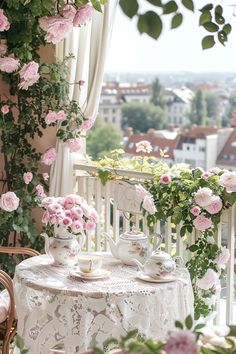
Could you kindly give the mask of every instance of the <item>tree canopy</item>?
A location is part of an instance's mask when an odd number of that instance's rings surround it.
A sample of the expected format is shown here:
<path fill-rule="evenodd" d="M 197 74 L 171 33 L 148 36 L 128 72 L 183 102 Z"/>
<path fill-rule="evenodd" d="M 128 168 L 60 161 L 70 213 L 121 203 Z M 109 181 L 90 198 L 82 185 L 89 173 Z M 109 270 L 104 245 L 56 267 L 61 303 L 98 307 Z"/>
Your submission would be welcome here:
<path fill-rule="evenodd" d="M 230 23 L 226 22 L 223 5 L 212 2 L 204 1 L 205 5 L 199 9 L 199 2 L 196 0 L 120 0 L 120 5 L 124 13 L 130 18 L 137 18 L 137 27 L 140 33 L 144 33 L 157 40 L 163 31 L 163 22 L 166 17 L 171 17 L 171 29 L 179 28 L 183 22 L 184 16 L 188 16 L 184 12 L 185 8 L 192 12 L 196 10 L 199 10 L 199 25 L 205 29 L 206 33 L 202 40 L 202 48 L 207 49 L 211 48 L 218 42 L 225 46 L 232 28 Z M 234 8 L 236 5 L 232 5 L 232 13 L 233 15 Z M 145 1 L 146 5 L 143 10 L 142 6 Z"/>

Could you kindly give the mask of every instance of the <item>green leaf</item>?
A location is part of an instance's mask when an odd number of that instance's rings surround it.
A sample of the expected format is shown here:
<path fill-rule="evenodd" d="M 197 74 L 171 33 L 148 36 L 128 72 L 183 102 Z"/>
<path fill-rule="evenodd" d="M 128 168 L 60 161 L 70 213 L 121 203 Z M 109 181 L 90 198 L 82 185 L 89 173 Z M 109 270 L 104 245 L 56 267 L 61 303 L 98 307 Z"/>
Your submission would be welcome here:
<path fill-rule="evenodd" d="M 215 19 L 217 23 L 221 25 L 225 23 L 225 21 L 224 17 L 218 14 L 215 14 Z"/>
<path fill-rule="evenodd" d="M 213 5 L 214 4 L 210 3 L 206 5 L 198 11 L 202 12 L 209 11 L 213 9 Z"/>
<path fill-rule="evenodd" d="M 194 4 L 192 0 L 182 0 L 182 2 L 183 6 L 189 10 L 194 11 Z"/>
<path fill-rule="evenodd" d="M 169 14 L 177 11 L 178 10 L 178 6 L 175 1 L 172 0 L 170 1 L 165 4 L 164 3 L 163 10 L 163 14 Z"/>
<path fill-rule="evenodd" d="M 200 15 L 199 22 L 199 24 L 200 26 L 206 23 L 211 21 L 212 20 L 212 16 L 210 12 L 208 11 L 205 12 Z"/>
<path fill-rule="evenodd" d="M 222 15 L 223 11 L 223 9 L 221 5 L 217 5 L 215 8 L 215 14 L 217 14 Z"/>
<path fill-rule="evenodd" d="M 176 13 L 173 17 L 171 21 L 171 29 L 174 29 L 178 27 L 182 24 L 183 20 L 183 15 L 180 13 Z"/>
<path fill-rule="evenodd" d="M 179 321 L 175 321 L 175 327 L 178 328 L 183 329 L 183 324 Z"/>
<path fill-rule="evenodd" d="M 225 24 L 222 30 L 222 31 L 228 35 L 228 33 L 229 35 L 232 29 L 232 26 L 230 24 L 226 24 L 226 26 Z"/>
<path fill-rule="evenodd" d="M 112 175 L 112 173 L 106 170 L 101 169 L 98 171 L 98 175 L 101 181 L 102 185 L 104 185 L 105 187 L 106 182 L 111 179 Z"/>
<path fill-rule="evenodd" d="M 197 251 L 198 250 L 198 246 L 194 244 L 195 245 L 191 245 L 189 248 L 190 251 L 193 252 Z"/>
<path fill-rule="evenodd" d="M 185 236 L 186 232 L 186 226 L 183 226 L 180 231 L 180 236 L 183 237 Z"/>
<path fill-rule="evenodd" d="M 161 0 L 147 0 L 148 2 L 155 6 L 162 7 L 163 6 Z"/>
<path fill-rule="evenodd" d="M 144 33 L 146 33 L 153 38 L 156 39 L 160 36 L 163 27 L 162 22 L 159 15 L 152 11 L 149 11 L 144 14 L 139 16 L 138 25 L 138 29 L 141 34 Z"/>
<path fill-rule="evenodd" d="M 194 331 L 200 330 L 201 329 L 205 327 L 205 324 L 198 324 L 194 327 Z"/>
<path fill-rule="evenodd" d="M 137 0 L 128 0 L 130 1 L 124 0 L 120 0 L 120 3 L 119 3 L 123 11 L 129 18 L 133 18 L 137 13 L 139 6 Z"/>
<path fill-rule="evenodd" d="M 203 27 L 209 32 L 217 32 L 219 30 L 219 26 L 212 22 L 209 22 L 204 24 L 203 23 Z"/>
<path fill-rule="evenodd" d="M 193 320 L 191 315 L 188 315 L 185 320 L 185 324 L 188 330 L 189 329 L 190 330 L 192 328 L 193 324 Z"/>
<path fill-rule="evenodd" d="M 15 342 L 16 346 L 20 349 L 22 349 L 20 350 L 24 349 L 24 342 L 22 338 L 23 337 L 21 337 L 18 335 L 16 335 Z"/>
<path fill-rule="evenodd" d="M 232 326 L 234 325 L 231 325 L 229 326 L 230 330 L 229 336 L 236 337 L 236 325 Z"/>
<path fill-rule="evenodd" d="M 210 36 L 205 36 L 202 41 L 202 48 L 203 50 L 207 49 L 212 48 L 215 44 L 214 36 L 212 35 L 208 35 Z"/>
<path fill-rule="evenodd" d="M 101 3 L 97 0 L 91 0 L 92 5 L 96 11 L 97 10 L 98 12 L 102 12 L 102 10 Z"/>
<path fill-rule="evenodd" d="M 227 43 L 228 38 L 226 33 L 222 31 L 219 31 L 218 34 L 218 38 L 219 42 L 223 45 L 225 44 L 226 41 Z"/>

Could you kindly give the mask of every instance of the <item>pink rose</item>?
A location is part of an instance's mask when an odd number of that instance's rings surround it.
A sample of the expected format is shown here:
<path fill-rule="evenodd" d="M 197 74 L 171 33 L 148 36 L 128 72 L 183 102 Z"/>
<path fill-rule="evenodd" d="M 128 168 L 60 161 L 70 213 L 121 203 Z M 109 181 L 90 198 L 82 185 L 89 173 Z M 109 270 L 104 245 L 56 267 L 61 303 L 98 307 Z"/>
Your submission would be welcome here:
<path fill-rule="evenodd" d="M 152 150 L 153 149 L 149 141 L 145 140 L 143 140 L 137 143 L 136 144 L 136 152 L 150 153 Z"/>
<path fill-rule="evenodd" d="M 148 196 L 151 197 L 151 196 L 150 192 L 145 189 L 141 184 L 137 184 L 139 185 L 135 185 L 135 188 L 137 196 L 142 200 L 146 197 L 144 196 Z"/>
<path fill-rule="evenodd" d="M 211 169 L 210 172 L 216 175 L 217 175 L 223 170 L 219 169 L 221 168 L 215 167 Z"/>
<path fill-rule="evenodd" d="M 43 173 L 42 175 L 44 180 L 47 181 L 48 181 L 49 178 L 49 174 L 47 173 Z"/>
<path fill-rule="evenodd" d="M 42 156 L 42 160 L 41 158 L 42 163 L 46 164 L 47 165 L 52 165 L 52 164 L 56 159 L 56 149 L 54 148 L 49 148 Z"/>
<path fill-rule="evenodd" d="M 57 224 L 58 224 L 59 221 L 57 216 L 55 214 L 53 215 L 54 214 L 50 215 L 50 219 L 49 222 L 54 225 Z"/>
<path fill-rule="evenodd" d="M 192 207 L 190 211 L 194 216 L 198 216 L 200 214 L 201 210 L 198 206 L 193 206 L 195 207 Z"/>
<path fill-rule="evenodd" d="M 18 70 L 18 69 L 20 65 L 20 61 L 11 57 L 3 57 L 1 58 L 0 59 L 0 71 L 6 72 L 7 73 L 11 73 Z"/>
<path fill-rule="evenodd" d="M 74 19 L 76 13 L 76 9 L 72 6 L 70 5 L 66 5 L 61 8 L 60 9 L 59 11 L 61 15 L 65 18 L 72 20 Z"/>
<path fill-rule="evenodd" d="M 142 205 L 145 210 L 150 214 L 152 215 L 155 214 L 156 210 L 156 208 L 153 201 L 152 197 L 148 196 L 145 196 L 144 201 L 143 199 L 143 203 Z"/>
<path fill-rule="evenodd" d="M 45 117 L 45 121 L 47 125 L 48 123 L 48 125 L 57 121 L 61 121 L 65 119 L 66 117 L 66 113 L 62 110 L 58 111 L 60 112 L 49 111 L 49 112 Z"/>
<path fill-rule="evenodd" d="M 7 45 L 2 43 L 2 45 L 0 42 L 0 57 L 4 55 L 7 51 Z"/>
<path fill-rule="evenodd" d="M 82 204 L 81 206 L 83 210 L 84 215 L 88 218 L 90 218 L 91 213 L 93 209 L 86 203 Z"/>
<path fill-rule="evenodd" d="M 74 221 L 71 225 L 71 227 L 70 225 L 72 233 L 75 233 L 76 234 L 82 231 L 83 229 L 83 223 L 81 221 L 77 220 L 78 221 Z"/>
<path fill-rule="evenodd" d="M 33 61 L 32 61 L 27 64 L 24 64 L 23 68 L 19 71 L 20 78 L 21 80 L 18 86 L 21 89 L 27 90 L 28 88 L 29 87 L 36 83 L 39 80 L 40 76 L 38 72 L 39 66 L 39 64 Z"/>
<path fill-rule="evenodd" d="M 199 206 L 204 207 L 210 204 L 212 195 L 212 190 L 209 188 L 205 187 L 203 188 L 199 188 L 197 192 L 195 194 L 195 201 Z"/>
<path fill-rule="evenodd" d="M 29 184 L 32 180 L 33 178 L 33 174 L 31 172 L 27 172 L 23 174 L 23 177 L 25 184 Z"/>
<path fill-rule="evenodd" d="M 42 222 L 46 224 L 49 222 L 50 218 L 50 213 L 47 211 L 46 210 L 43 214 L 42 218 Z"/>
<path fill-rule="evenodd" d="M 236 192 L 236 172 L 228 172 L 230 171 L 223 173 L 220 177 L 219 183 L 225 188 L 227 192 Z"/>
<path fill-rule="evenodd" d="M 83 211 L 81 207 L 73 207 L 71 210 L 72 213 L 77 217 L 81 217 L 82 219 L 83 215 Z"/>
<path fill-rule="evenodd" d="M 202 231 L 203 231 L 210 228 L 212 225 L 212 220 L 207 218 L 201 214 L 197 216 L 193 222 L 194 225 L 197 230 Z"/>
<path fill-rule="evenodd" d="M 88 232 L 95 230 L 96 227 L 96 223 L 92 221 L 88 220 L 85 224 L 85 230 Z"/>
<path fill-rule="evenodd" d="M 79 152 L 81 149 L 83 144 L 81 139 L 77 138 L 75 139 L 69 139 L 66 141 L 66 145 L 70 150 L 70 152 Z"/>
<path fill-rule="evenodd" d="M 10 26 L 10 24 L 8 20 L 8 19 L 4 13 L 3 9 L 0 9 L 0 32 L 1 32 L 9 30 Z"/>
<path fill-rule="evenodd" d="M 219 254 L 216 259 L 216 262 L 218 269 L 222 269 L 224 268 L 226 263 L 228 262 L 230 257 L 230 253 L 228 249 L 225 247 L 221 247 L 220 253 Z"/>
<path fill-rule="evenodd" d="M 58 203 L 54 202 L 54 203 L 48 205 L 48 211 L 51 213 L 58 215 L 62 213 L 62 206 Z"/>
<path fill-rule="evenodd" d="M 207 180 L 211 175 L 212 177 L 212 174 L 208 172 L 204 172 L 201 176 L 201 178 Z"/>
<path fill-rule="evenodd" d="M 96 210 L 93 209 L 91 212 L 89 219 L 89 220 L 95 222 L 93 223 L 98 223 L 99 219 L 98 212 L 97 214 Z"/>
<path fill-rule="evenodd" d="M 210 267 L 206 272 L 204 276 L 200 279 L 197 279 L 196 284 L 197 287 L 203 290 L 208 290 L 212 288 L 214 286 L 219 282 L 219 277 L 217 273 L 213 270 Z"/>
<path fill-rule="evenodd" d="M 62 223 L 61 224 L 67 227 L 71 226 L 72 224 L 72 219 L 68 217 L 64 217 L 62 220 Z"/>
<path fill-rule="evenodd" d="M 83 131 L 87 131 L 91 129 L 94 124 L 95 121 L 92 117 L 84 121 L 83 122 L 80 129 Z"/>
<path fill-rule="evenodd" d="M 168 174 L 164 174 L 160 177 L 160 181 L 163 185 L 164 184 L 168 185 L 171 181 L 171 176 Z"/>
<path fill-rule="evenodd" d="M 66 117 L 66 112 L 65 114 L 64 110 L 61 110 L 57 112 L 57 120 L 60 121 L 64 120 Z"/>
<path fill-rule="evenodd" d="M 171 332 L 168 337 L 165 346 L 165 350 L 166 354 L 196 354 L 198 350 L 196 335 L 193 333 L 187 330 L 177 330 L 172 332 Z"/>
<path fill-rule="evenodd" d="M 75 198 L 71 195 L 67 196 L 66 195 L 64 202 L 64 208 L 67 209 L 72 209 L 75 205 Z"/>
<path fill-rule="evenodd" d="M 36 191 L 36 195 L 42 197 L 46 197 L 46 194 L 45 194 L 43 186 L 39 184 L 40 185 L 38 185 L 35 187 Z"/>
<path fill-rule="evenodd" d="M 53 197 L 46 197 L 41 201 L 41 205 L 44 207 L 48 207 L 47 206 L 53 203 L 55 203 L 55 198 Z"/>
<path fill-rule="evenodd" d="M 86 5 L 78 9 L 76 13 L 74 18 L 73 23 L 74 26 L 78 26 L 85 25 L 87 21 L 91 19 L 93 12 L 93 7 L 89 5 Z"/>
<path fill-rule="evenodd" d="M 19 199 L 14 192 L 10 192 L 10 191 L 1 195 L 0 202 L 0 208 L 4 210 L 5 211 L 10 212 L 14 211 L 18 208 L 20 200 Z"/>
<path fill-rule="evenodd" d="M 223 204 L 221 198 L 218 196 L 213 196 L 212 195 L 210 204 L 205 207 L 205 209 L 206 209 L 208 213 L 212 214 L 216 214 L 220 212 L 223 206 Z"/>
<path fill-rule="evenodd" d="M 46 42 L 55 44 L 66 38 L 68 34 L 72 31 L 73 27 L 73 24 L 71 19 L 63 17 L 59 15 L 54 15 L 56 16 L 47 17 L 43 17 L 39 19 L 39 24 L 42 29 L 47 33 L 45 37 Z"/>
<path fill-rule="evenodd" d="M 10 109 L 9 111 L 9 106 L 7 105 L 3 105 L 1 109 L 1 111 L 4 115 L 5 114 L 9 113 Z"/>

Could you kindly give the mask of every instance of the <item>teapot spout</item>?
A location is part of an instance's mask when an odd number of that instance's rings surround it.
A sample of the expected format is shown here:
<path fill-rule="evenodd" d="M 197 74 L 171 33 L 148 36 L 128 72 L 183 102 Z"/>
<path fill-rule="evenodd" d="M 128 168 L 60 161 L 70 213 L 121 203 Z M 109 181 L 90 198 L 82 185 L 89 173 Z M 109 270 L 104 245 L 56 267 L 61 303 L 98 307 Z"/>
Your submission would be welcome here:
<path fill-rule="evenodd" d="M 109 243 L 109 244 L 111 251 L 112 255 L 116 258 L 119 259 L 118 250 L 117 244 L 114 242 L 110 235 L 104 232 L 104 235 L 106 239 Z"/>
<path fill-rule="evenodd" d="M 45 233 L 41 233 L 41 236 L 43 236 L 45 240 L 45 253 L 48 255 L 50 255 L 50 241 L 49 236 Z"/>
<path fill-rule="evenodd" d="M 133 258 L 132 260 L 138 267 L 141 272 L 143 272 L 144 266 L 142 263 L 137 260 L 138 259 Z"/>

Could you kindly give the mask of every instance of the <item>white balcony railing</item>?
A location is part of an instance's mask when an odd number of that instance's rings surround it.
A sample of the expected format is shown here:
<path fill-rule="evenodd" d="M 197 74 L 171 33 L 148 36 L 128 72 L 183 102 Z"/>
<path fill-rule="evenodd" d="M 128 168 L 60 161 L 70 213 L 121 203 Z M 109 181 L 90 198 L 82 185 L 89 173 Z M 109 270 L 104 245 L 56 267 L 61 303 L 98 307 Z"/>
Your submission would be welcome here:
<path fill-rule="evenodd" d="M 149 235 L 149 231 L 146 220 L 143 216 L 140 210 L 140 203 L 136 196 L 134 185 L 138 181 L 152 178 L 152 174 L 133 172 L 135 171 L 115 170 L 110 169 L 120 179 L 110 180 L 103 186 L 99 178 L 95 176 L 98 171 L 97 167 L 86 165 L 80 165 L 78 164 L 74 167 L 76 175 L 76 182 L 75 189 L 77 193 L 86 199 L 88 203 L 93 204 L 100 216 L 100 221 L 94 235 L 87 238 L 86 250 L 90 251 L 95 250 L 107 250 L 108 246 L 106 241 L 103 236 L 104 232 L 109 233 L 115 241 L 119 239 L 119 234 L 130 229 L 133 225 L 137 228 L 141 228 L 144 233 Z M 227 265 L 227 271 L 226 284 L 223 284 L 223 298 L 218 302 L 216 310 L 217 314 L 215 321 L 216 324 L 223 323 L 231 324 L 236 322 L 235 280 L 236 276 L 234 269 L 235 265 L 235 225 L 236 221 L 235 212 L 235 206 L 223 213 L 221 222 L 215 235 L 215 239 L 218 245 L 223 245 L 227 246 L 230 252 L 230 259 Z M 164 234 L 164 244 L 163 246 L 168 253 L 181 256 L 186 261 L 190 259 L 191 254 L 184 246 L 193 244 L 198 236 L 198 232 L 195 229 L 191 234 L 187 233 L 183 239 L 180 235 L 181 225 L 174 225 L 169 218 L 167 222 L 160 220 L 155 226 L 155 232 Z"/>

